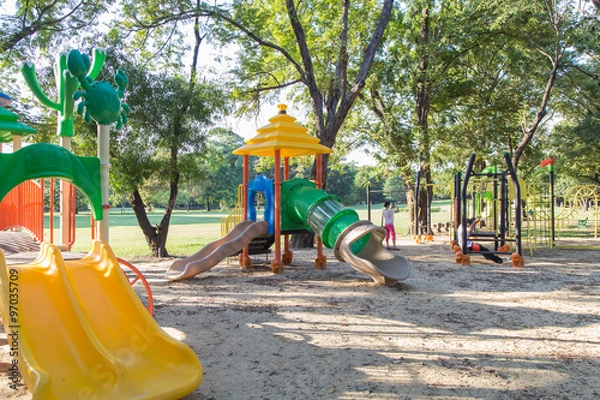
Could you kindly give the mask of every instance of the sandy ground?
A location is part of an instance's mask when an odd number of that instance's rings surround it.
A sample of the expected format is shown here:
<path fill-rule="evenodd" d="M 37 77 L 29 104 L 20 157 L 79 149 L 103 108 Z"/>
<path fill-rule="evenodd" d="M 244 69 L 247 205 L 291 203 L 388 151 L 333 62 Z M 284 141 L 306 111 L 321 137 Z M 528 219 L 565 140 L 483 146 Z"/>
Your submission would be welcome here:
<path fill-rule="evenodd" d="M 578 250 L 544 250 L 526 258 L 526 269 L 513 269 L 508 262 L 498 266 L 475 256 L 471 267 L 457 266 L 445 240 L 430 244 L 400 243 L 401 252 L 411 260 L 412 272 L 409 279 L 393 287 L 374 286 L 370 278 L 329 256 L 327 270 L 312 269 L 313 251 L 296 252 L 294 266 L 286 267 L 283 274 L 273 275 L 267 266 L 257 266 L 249 272 L 224 263 L 192 279 L 178 283 L 167 283 L 163 278 L 169 261 L 138 265 L 151 283 L 156 307 L 155 321 L 196 350 L 204 369 L 203 383 L 185 400 L 277 399 L 503 399 L 600 399 L 600 252 Z M 7 343 L 4 335 L 0 340 L 0 399 L 30 399 L 26 387 L 15 390 L 9 389 Z"/>

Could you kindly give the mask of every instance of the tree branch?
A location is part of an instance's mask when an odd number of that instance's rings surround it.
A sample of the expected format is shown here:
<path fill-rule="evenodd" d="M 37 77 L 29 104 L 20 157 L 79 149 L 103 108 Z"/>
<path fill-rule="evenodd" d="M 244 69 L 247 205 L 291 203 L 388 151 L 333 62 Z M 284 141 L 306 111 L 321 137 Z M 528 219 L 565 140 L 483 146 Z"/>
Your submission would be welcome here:
<path fill-rule="evenodd" d="M 286 0 L 286 4 L 288 12 L 288 17 L 297 41 L 298 46 L 301 56 L 304 68 L 304 73 L 302 80 L 307 87 L 312 99 L 313 112 L 317 118 L 318 131 L 323 133 L 324 123 L 321 116 L 323 115 L 323 96 L 319 89 L 315 79 L 315 74 L 312 59 L 307 43 L 306 36 L 295 7 L 294 0 Z"/>
<path fill-rule="evenodd" d="M 214 17 L 222 20 L 226 22 L 235 27 L 242 32 L 251 39 L 258 44 L 272 49 L 282 54 L 295 68 L 304 82 L 306 78 L 306 74 L 299 63 L 283 48 L 269 41 L 263 39 L 232 18 L 220 12 L 215 12 Z"/>
<path fill-rule="evenodd" d="M 335 120 L 327 128 L 335 132 L 340 129 L 343 122 L 361 90 L 364 88 L 368 74 L 388 23 L 391 15 L 394 0 L 385 0 L 382 9 L 378 22 L 370 41 L 365 51 L 362 62 L 351 89 L 342 100 L 337 111 L 335 112 L 336 116 Z"/>
<path fill-rule="evenodd" d="M 63 31 L 71 29 L 71 27 L 67 26 L 63 27 L 61 23 L 72 16 L 83 6 L 84 1 L 82 0 L 73 7 L 70 11 L 63 15 L 55 18 L 51 18 L 47 20 L 42 19 L 46 13 L 54 8 L 56 1 L 47 5 L 47 6 L 40 11 L 37 17 L 31 24 L 27 24 L 27 9 L 23 14 L 23 16 L 20 29 L 4 40 L 0 41 L 0 49 L 3 51 L 8 51 L 12 49 L 22 40 L 40 31 L 48 30 Z"/>
<path fill-rule="evenodd" d="M 302 82 L 300 79 L 295 80 L 277 85 L 271 86 L 263 86 L 251 90 L 243 91 L 242 94 L 253 93 L 262 92 L 266 91 L 282 89 Z"/>
<path fill-rule="evenodd" d="M 326 109 L 329 111 L 336 110 L 339 100 L 345 96 L 347 92 L 347 76 L 348 56 L 347 52 L 348 36 L 348 31 L 349 0 L 343 0 L 343 6 L 340 37 L 340 48 L 338 58 L 336 65 L 335 75 L 327 94 Z M 329 112 L 327 125 L 330 119 L 335 117 L 335 112 Z"/>

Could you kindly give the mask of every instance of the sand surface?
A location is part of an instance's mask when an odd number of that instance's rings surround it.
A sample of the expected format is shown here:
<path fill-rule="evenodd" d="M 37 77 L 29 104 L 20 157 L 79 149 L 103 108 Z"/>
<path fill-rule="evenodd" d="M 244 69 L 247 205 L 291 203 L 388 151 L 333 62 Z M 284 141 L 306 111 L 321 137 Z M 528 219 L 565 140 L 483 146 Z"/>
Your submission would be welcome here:
<path fill-rule="evenodd" d="M 259 265 L 250 271 L 240 270 L 237 264 L 222 264 L 188 281 L 169 283 L 162 277 L 172 261 L 138 264 L 151 284 L 156 308 L 155 319 L 164 329 L 193 347 L 204 367 L 203 383 L 185 400 L 376 399 L 453 399 L 568 399 L 600 399 L 600 252 L 580 250 L 542 250 L 532 257 L 526 254 L 526 269 L 513 269 L 509 263 L 496 265 L 474 256 L 470 268 L 457 265 L 446 241 L 440 239 L 432 244 L 400 243 L 400 253 L 408 257 L 412 266 L 411 277 L 393 287 L 375 286 L 369 277 L 338 261 L 329 252 L 326 270 L 313 270 L 314 250 L 295 251 L 294 266 L 286 266 L 283 274 L 273 275 L 267 266 Z M 7 370 L 10 365 L 6 335 L 0 336 L 0 399 L 31 399 L 27 388 L 11 389 Z M 263 261 L 265 256 L 256 256 L 255 261 Z"/>

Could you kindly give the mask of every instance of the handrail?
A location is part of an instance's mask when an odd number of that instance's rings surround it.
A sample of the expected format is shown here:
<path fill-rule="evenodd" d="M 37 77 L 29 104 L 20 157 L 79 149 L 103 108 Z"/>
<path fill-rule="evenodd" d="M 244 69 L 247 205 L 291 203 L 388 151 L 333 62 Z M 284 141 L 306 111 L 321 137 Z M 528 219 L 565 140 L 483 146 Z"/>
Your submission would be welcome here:
<path fill-rule="evenodd" d="M 151 289 L 147 281 L 141 272 L 135 266 L 128 262 L 120 258 L 116 258 L 122 267 L 125 266 L 132 270 L 136 274 L 136 278 L 132 280 L 127 279 L 132 287 L 140 279 L 145 288 L 148 296 L 148 304 L 146 307 L 152 317 L 154 314 L 154 305 L 152 293 Z"/>

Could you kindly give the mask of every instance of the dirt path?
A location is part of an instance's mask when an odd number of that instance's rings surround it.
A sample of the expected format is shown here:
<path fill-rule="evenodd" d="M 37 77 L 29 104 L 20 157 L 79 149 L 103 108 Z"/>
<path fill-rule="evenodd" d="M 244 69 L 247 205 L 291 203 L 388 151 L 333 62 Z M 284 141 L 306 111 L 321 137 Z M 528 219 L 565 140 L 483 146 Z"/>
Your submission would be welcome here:
<path fill-rule="evenodd" d="M 171 333 L 183 340 L 196 351 L 204 367 L 204 382 L 185 400 L 278 399 L 454 399 L 600 399 L 600 252 L 565 250 L 546 250 L 526 259 L 526 269 L 513 269 L 509 263 L 498 265 L 474 257 L 472 267 L 458 267 L 446 244 L 415 245 L 407 241 L 401 244 L 401 252 L 409 257 L 413 268 L 409 279 L 391 288 L 375 286 L 370 279 L 330 256 L 327 269 L 323 271 L 312 269 L 313 251 L 296 252 L 296 266 L 287 267 L 282 275 L 274 275 L 263 265 L 245 273 L 235 265 L 221 264 L 196 278 L 178 283 L 166 283 L 163 278 L 169 262 L 143 264 L 139 266 L 151 283 L 156 303 L 156 320 Z M 0 339 L 0 399 L 29 399 L 27 389 L 10 390 L 7 372 L 10 360 L 5 339 Z"/>

